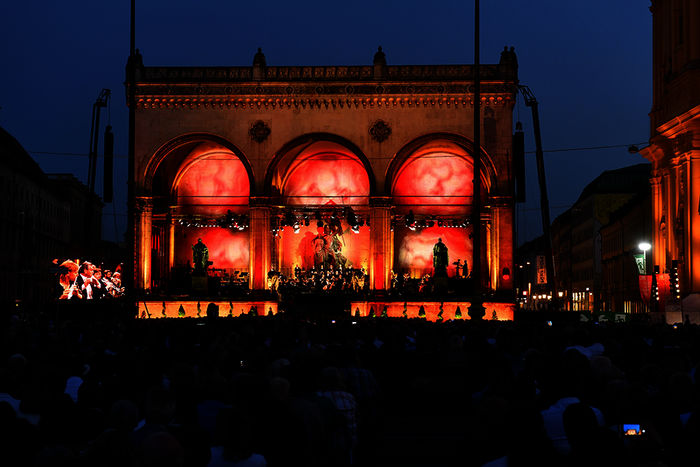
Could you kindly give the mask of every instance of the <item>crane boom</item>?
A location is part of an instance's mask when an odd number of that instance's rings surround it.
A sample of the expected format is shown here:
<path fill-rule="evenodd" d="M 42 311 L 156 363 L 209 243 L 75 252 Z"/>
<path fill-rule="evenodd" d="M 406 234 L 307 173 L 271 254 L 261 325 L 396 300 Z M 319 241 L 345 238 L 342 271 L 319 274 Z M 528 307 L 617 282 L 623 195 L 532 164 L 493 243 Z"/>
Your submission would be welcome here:
<path fill-rule="evenodd" d="M 524 98 L 526 106 L 530 107 L 532 111 L 533 126 L 536 146 L 536 160 L 540 193 L 540 204 L 543 232 L 545 247 L 545 258 L 548 280 L 552 294 L 552 303 L 555 307 L 558 300 L 557 288 L 552 245 L 550 223 L 550 213 L 546 182 L 546 178 L 541 137 L 539 116 L 537 99 L 529 87 L 519 84 L 518 89 Z"/>

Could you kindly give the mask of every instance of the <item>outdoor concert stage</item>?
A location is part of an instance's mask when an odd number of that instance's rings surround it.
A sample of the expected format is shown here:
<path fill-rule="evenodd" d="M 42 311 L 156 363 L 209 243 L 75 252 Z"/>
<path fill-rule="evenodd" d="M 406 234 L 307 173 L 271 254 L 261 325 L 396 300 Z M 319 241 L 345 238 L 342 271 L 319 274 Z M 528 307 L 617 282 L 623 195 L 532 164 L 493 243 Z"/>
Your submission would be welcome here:
<path fill-rule="evenodd" d="M 146 319 L 165 318 L 205 318 L 208 304 L 213 303 L 219 307 L 219 317 L 236 317 L 249 314 L 254 308 L 258 316 L 276 315 L 280 309 L 278 302 L 271 300 L 245 301 L 211 300 L 198 300 L 138 301 L 138 317 Z M 349 300 L 349 306 L 342 307 L 354 316 L 359 312 L 359 316 L 368 317 L 373 309 L 375 316 L 381 317 L 385 308 L 387 317 L 403 317 L 405 308 L 407 318 L 419 318 L 421 306 L 425 312 L 424 318 L 428 321 L 438 321 L 440 312 L 442 307 L 442 320 L 446 321 L 456 319 L 470 319 L 468 311 L 471 304 L 467 301 L 405 301 L 371 300 L 367 301 Z M 486 313 L 483 319 L 492 320 L 513 320 L 515 304 L 498 302 L 484 302 Z M 461 318 L 456 317 L 458 307 L 461 314 Z M 329 312 L 329 316 L 338 314 Z"/>

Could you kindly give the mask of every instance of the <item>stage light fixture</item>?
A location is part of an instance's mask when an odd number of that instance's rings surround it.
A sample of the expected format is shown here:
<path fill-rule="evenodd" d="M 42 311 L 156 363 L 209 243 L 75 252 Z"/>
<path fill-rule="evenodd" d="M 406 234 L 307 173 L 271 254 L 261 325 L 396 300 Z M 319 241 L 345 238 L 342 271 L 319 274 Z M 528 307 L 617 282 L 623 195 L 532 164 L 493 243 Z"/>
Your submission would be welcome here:
<path fill-rule="evenodd" d="M 296 234 L 298 234 L 300 230 L 300 227 L 298 223 L 295 223 L 293 226 L 293 232 Z"/>
<path fill-rule="evenodd" d="M 429 220 L 427 223 L 427 227 L 431 228 L 432 227 L 436 224 L 435 223 L 433 220 Z"/>
<path fill-rule="evenodd" d="M 413 211 L 409 209 L 409 213 L 406 215 L 405 220 L 405 226 L 414 231 L 416 227 L 415 217 Z"/>
<path fill-rule="evenodd" d="M 346 218 L 348 224 L 352 227 L 356 226 L 358 222 L 357 223 L 357 218 L 352 208 L 349 207 L 345 209 L 347 209 L 347 213 Z"/>
<path fill-rule="evenodd" d="M 308 227 L 310 224 L 310 220 L 308 215 L 304 214 L 303 218 L 304 222 L 304 225 Z"/>
<path fill-rule="evenodd" d="M 441 219 L 439 219 L 437 224 L 439 228 L 440 227 L 443 227 L 443 220 Z"/>
<path fill-rule="evenodd" d="M 351 226 L 351 229 L 354 233 L 358 233 L 359 235 L 359 225 L 353 225 L 355 226 Z"/>

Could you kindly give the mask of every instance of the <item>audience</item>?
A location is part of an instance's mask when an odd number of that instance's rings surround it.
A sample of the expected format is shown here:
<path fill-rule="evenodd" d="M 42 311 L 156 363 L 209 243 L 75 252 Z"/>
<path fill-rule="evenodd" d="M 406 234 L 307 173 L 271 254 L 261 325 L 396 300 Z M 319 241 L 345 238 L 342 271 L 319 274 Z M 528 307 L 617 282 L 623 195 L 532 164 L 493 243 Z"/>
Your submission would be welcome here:
<path fill-rule="evenodd" d="M 147 466 L 242 467 L 375 465 L 389 462 L 398 419 L 418 424 L 435 416 L 457 419 L 456 425 L 443 424 L 444 447 L 424 453 L 437 465 L 462 464 L 480 466 L 687 465 L 684 460 L 694 455 L 700 423 L 697 370 L 700 359 L 700 328 L 687 324 L 676 328 L 641 323 L 611 324 L 580 323 L 549 326 L 523 322 L 471 322 L 464 320 L 433 323 L 421 319 L 373 318 L 315 322 L 285 315 L 216 319 L 121 319 L 61 320 L 38 312 L 3 317 L 0 342 L 0 423 L 6 435 L 0 438 L 4 466 Z M 624 434 L 622 424 L 640 424 L 640 435 Z M 410 439 L 412 431 L 405 427 L 404 439 Z"/>

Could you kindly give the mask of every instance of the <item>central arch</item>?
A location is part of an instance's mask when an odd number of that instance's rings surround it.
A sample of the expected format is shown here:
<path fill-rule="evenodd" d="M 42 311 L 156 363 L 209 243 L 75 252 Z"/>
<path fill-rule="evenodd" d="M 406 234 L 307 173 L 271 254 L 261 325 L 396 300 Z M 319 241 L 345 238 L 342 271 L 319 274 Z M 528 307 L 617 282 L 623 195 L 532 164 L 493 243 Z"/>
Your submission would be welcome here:
<path fill-rule="evenodd" d="M 267 188 L 280 199 L 281 210 L 279 214 L 279 236 L 277 254 L 279 268 L 285 272 L 297 267 L 307 269 L 322 267 L 367 269 L 369 260 L 369 229 L 367 225 L 369 199 L 374 190 L 374 178 L 368 160 L 355 145 L 337 136 L 325 134 L 313 134 L 298 138 L 289 143 L 277 154 L 270 167 L 267 178 Z"/>

